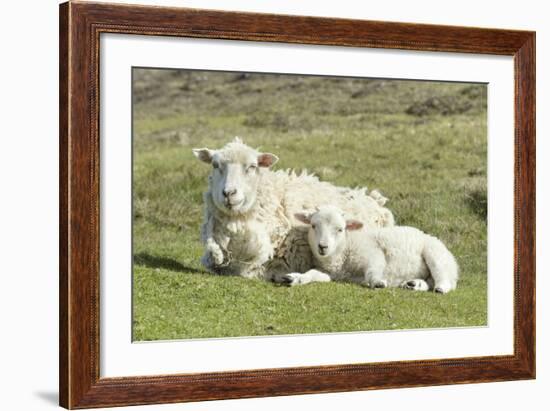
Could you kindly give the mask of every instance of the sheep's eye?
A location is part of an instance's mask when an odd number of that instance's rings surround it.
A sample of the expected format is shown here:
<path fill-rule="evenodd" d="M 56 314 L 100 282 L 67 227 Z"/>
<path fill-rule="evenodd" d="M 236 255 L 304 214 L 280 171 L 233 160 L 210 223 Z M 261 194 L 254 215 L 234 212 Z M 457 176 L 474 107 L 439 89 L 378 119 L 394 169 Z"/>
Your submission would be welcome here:
<path fill-rule="evenodd" d="M 312 228 L 315 229 L 316 229 L 316 225 L 314 224 L 312 224 Z"/>
<path fill-rule="evenodd" d="M 339 233 L 343 232 L 343 230 L 344 229 L 340 228 L 337 230 Z"/>
<path fill-rule="evenodd" d="M 250 165 L 249 167 L 248 165 L 247 172 L 252 172 L 256 170 L 257 166 L 255 165 Z"/>

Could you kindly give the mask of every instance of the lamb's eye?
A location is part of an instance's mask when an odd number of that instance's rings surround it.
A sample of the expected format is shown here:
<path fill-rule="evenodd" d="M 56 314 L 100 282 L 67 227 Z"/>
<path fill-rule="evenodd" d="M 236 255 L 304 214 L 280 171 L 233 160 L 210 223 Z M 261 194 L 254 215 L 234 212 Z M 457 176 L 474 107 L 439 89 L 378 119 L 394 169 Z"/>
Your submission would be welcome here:
<path fill-rule="evenodd" d="M 314 224 L 312 224 L 312 228 L 315 229 L 316 229 L 316 225 Z"/>
<path fill-rule="evenodd" d="M 340 233 L 344 232 L 343 231 L 342 227 L 341 229 L 340 227 L 337 231 Z"/>
<path fill-rule="evenodd" d="M 255 165 L 250 165 L 249 167 L 248 165 L 247 172 L 250 172 L 248 173 L 253 172 L 256 170 L 257 166 Z"/>

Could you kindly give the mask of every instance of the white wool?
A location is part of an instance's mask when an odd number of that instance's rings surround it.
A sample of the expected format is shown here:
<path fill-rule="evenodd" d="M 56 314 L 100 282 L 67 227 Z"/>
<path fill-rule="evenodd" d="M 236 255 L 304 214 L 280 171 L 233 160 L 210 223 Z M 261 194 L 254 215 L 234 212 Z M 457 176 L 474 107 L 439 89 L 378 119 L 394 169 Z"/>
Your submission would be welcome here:
<path fill-rule="evenodd" d="M 204 194 L 205 210 L 201 236 L 206 251 L 201 261 L 205 267 L 214 272 L 269 279 L 294 271 L 303 271 L 312 267 L 311 253 L 307 241 L 307 228 L 294 219 L 294 214 L 313 209 L 327 203 L 339 206 L 349 215 L 361 220 L 369 227 L 389 226 L 395 224 L 391 211 L 381 206 L 380 194 L 370 197 L 364 188 L 353 189 L 335 186 L 327 182 L 322 182 L 315 176 L 304 171 L 298 174 L 292 170 L 273 171 L 268 168 L 258 168 L 257 172 L 259 180 L 254 204 L 244 212 L 228 213 L 215 204 L 213 197 L 213 177 L 209 176 L 209 190 Z M 244 144 L 241 140 L 230 143 L 220 150 L 215 151 L 217 158 L 231 157 L 231 161 L 250 161 L 251 155 L 262 155 Z"/>
<path fill-rule="evenodd" d="M 425 291 L 429 289 L 444 293 L 456 288 L 458 277 L 458 266 L 453 256 L 440 240 L 412 227 L 398 226 L 379 228 L 368 227 L 354 231 L 346 230 L 350 223 L 344 219 L 345 212 L 333 206 L 323 207 L 306 219 L 312 224 L 309 228 L 308 240 L 314 257 L 314 266 L 319 270 L 312 270 L 303 274 L 291 273 L 285 279 L 293 285 L 316 281 L 349 280 L 361 282 L 371 287 L 401 287 Z M 321 255 L 320 245 L 326 247 L 323 251 L 327 255 Z"/>

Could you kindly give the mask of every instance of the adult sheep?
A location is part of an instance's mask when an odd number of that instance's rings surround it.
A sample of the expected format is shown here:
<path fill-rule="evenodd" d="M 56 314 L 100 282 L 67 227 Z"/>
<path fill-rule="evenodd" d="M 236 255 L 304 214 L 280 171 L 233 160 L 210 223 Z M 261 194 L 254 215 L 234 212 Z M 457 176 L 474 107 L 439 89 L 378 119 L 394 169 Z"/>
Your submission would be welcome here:
<path fill-rule="evenodd" d="M 216 273 L 238 275 L 249 278 L 261 278 L 278 281 L 284 274 L 295 271 L 303 271 L 312 267 L 312 257 L 307 241 L 307 230 L 292 217 L 297 213 L 314 209 L 318 206 L 329 202 L 343 209 L 347 214 L 364 222 L 367 226 L 380 227 L 394 225 L 392 212 L 382 206 L 387 200 L 376 191 L 368 195 L 365 188 L 352 189 L 334 186 L 304 171 L 298 174 L 291 170 L 271 171 L 271 167 L 278 161 L 278 157 L 270 153 L 261 153 L 243 143 L 238 137 L 220 149 L 214 150 L 206 148 L 193 149 L 194 155 L 201 161 L 211 165 L 212 169 L 208 179 L 208 189 L 204 194 L 205 208 L 201 236 L 205 249 L 201 262 L 208 270 Z"/>

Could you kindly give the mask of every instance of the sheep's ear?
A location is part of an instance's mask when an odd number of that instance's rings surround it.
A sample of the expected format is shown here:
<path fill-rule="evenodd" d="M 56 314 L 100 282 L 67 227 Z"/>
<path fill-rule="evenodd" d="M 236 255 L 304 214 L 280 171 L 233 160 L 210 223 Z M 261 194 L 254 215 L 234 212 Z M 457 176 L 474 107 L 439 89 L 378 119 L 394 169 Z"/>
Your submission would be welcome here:
<path fill-rule="evenodd" d="M 309 225 L 311 224 L 311 220 L 310 215 L 303 213 L 297 213 L 293 215 L 295 216 L 295 218 L 305 224 Z"/>
<path fill-rule="evenodd" d="M 346 230 L 351 231 L 358 230 L 362 228 L 363 227 L 363 223 L 357 220 L 347 220 L 346 223 Z"/>
<path fill-rule="evenodd" d="M 278 157 L 273 154 L 269 153 L 263 153 L 258 155 L 257 162 L 259 167 L 270 167 L 276 163 L 279 159 Z"/>
<path fill-rule="evenodd" d="M 202 148 L 198 149 L 194 149 L 192 150 L 195 157 L 204 162 L 210 164 L 212 160 L 212 158 L 214 154 L 214 150 L 211 150 L 207 148 Z"/>

